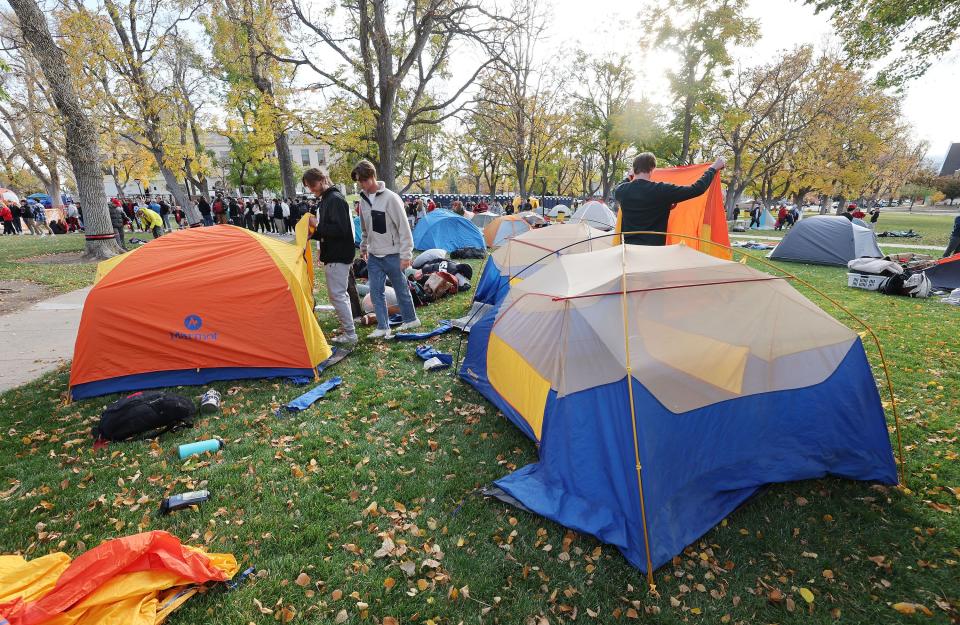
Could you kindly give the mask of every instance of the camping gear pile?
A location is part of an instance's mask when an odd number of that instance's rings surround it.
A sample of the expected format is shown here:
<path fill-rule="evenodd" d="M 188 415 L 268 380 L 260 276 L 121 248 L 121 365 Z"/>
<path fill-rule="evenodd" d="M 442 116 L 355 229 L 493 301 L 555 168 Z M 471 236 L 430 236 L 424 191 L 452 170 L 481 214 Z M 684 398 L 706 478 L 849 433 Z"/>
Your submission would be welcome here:
<path fill-rule="evenodd" d="M 886 238 L 888 237 L 893 238 L 919 238 L 922 236 L 920 234 L 915 232 L 911 229 L 907 231 L 884 231 L 877 234 L 877 237 Z"/>
<path fill-rule="evenodd" d="M 897 475 L 880 397 L 859 336 L 812 303 L 783 279 L 679 245 L 661 247 L 619 246 L 557 257 L 528 277 L 508 285 L 506 297 L 472 327 L 460 376 L 493 403 L 529 437 L 539 443 L 539 461 L 495 482 L 501 496 L 563 525 L 587 532 L 617 547 L 633 565 L 648 573 L 670 560 L 768 483 L 833 476 L 895 484 Z"/>
<path fill-rule="evenodd" d="M 435 248 L 426 250 L 413 259 L 410 269 L 406 270 L 407 284 L 416 307 L 421 307 L 453 294 L 469 290 L 472 285 L 473 269 L 468 263 L 459 263 L 449 258 L 446 249 Z M 371 315 L 375 310 L 366 284 L 358 284 L 358 292 L 361 297 L 361 308 L 365 314 Z M 390 315 L 398 313 L 399 309 L 394 285 L 388 283 L 384 293 Z M 367 275 L 366 261 L 357 258 L 354 262 L 354 274 L 359 279 L 365 279 Z"/>
<path fill-rule="evenodd" d="M 928 255 L 915 253 L 889 254 L 882 259 L 855 259 L 848 262 L 848 286 L 870 290 L 875 290 L 881 293 L 914 297 L 927 297 L 934 294 L 946 294 L 960 287 L 960 255 L 936 259 Z"/>
<path fill-rule="evenodd" d="M 121 391 L 206 383 L 214 380 L 315 375 L 315 367 L 332 354 L 313 313 L 313 261 L 307 238 L 308 222 L 306 215 L 297 226 L 294 245 L 238 227 L 225 225 L 176 231 L 126 254 L 99 263 L 93 287 L 84 303 L 70 375 L 70 390 L 74 400 Z"/>
<path fill-rule="evenodd" d="M 931 291 L 930 279 L 921 271 L 913 271 L 906 269 L 899 263 L 892 260 L 882 259 L 864 259 L 852 259 L 848 264 L 848 285 L 869 290 L 875 290 L 884 294 L 924 298 L 929 296 Z"/>

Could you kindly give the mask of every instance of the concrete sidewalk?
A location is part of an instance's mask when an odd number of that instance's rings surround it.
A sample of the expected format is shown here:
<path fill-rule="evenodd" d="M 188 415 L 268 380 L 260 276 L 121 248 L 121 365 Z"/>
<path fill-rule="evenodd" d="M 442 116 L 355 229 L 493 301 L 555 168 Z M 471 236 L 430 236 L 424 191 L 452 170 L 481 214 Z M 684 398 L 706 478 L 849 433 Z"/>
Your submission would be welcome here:
<path fill-rule="evenodd" d="M 0 341 L 4 345 L 0 357 L 0 393 L 25 384 L 58 367 L 65 360 L 69 360 L 72 356 L 84 301 L 91 287 L 87 287 L 38 302 L 23 310 L 0 316 Z"/>
<path fill-rule="evenodd" d="M 878 238 L 878 244 L 882 247 L 893 247 L 916 250 L 938 250 L 941 252 L 945 249 L 946 245 L 938 246 L 888 242 L 884 239 Z M 738 233 L 730 233 L 730 238 L 764 241 L 780 241 L 783 237 L 776 237 Z"/>

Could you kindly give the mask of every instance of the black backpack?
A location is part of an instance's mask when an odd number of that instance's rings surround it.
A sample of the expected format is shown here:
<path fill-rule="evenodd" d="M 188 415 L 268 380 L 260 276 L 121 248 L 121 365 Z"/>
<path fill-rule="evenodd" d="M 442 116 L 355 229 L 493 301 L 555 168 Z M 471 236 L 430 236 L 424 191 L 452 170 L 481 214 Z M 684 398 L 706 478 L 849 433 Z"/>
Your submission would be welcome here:
<path fill-rule="evenodd" d="M 152 391 L 135 393 L 119 400 L 108 406 L 102 414 L 100 422 L 92 429 L 92 434 L 95 439 L 118 441 L 156 437 L 166 432 L 193 426 L 193 419 L 196 413 L 196 406 L 192 400 L 176 394 Z"/>

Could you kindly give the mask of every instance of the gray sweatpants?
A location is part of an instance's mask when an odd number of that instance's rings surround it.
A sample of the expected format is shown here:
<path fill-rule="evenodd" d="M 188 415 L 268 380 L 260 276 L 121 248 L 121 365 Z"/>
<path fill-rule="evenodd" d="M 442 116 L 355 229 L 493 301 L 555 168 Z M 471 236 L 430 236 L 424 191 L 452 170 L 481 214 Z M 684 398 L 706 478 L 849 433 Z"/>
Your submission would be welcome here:
<path fill-rule="evenodd" d="M 324 269 L 326 280 L 328 297 L 338 317 L 344 334 L 350 337 L 356 336 L 356 332 L 348 290 L 350 272 L 352 265 L 344 263 L 324 263 Z"/>

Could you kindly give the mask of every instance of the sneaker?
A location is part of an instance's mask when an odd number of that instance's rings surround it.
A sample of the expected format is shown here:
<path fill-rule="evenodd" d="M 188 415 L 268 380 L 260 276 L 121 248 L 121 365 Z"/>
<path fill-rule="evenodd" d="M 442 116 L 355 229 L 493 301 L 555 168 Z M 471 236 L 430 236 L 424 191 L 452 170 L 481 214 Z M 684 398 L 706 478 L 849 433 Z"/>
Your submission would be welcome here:
<path fill-rule="evenodd" d="M 380 338 L 387 339 L 392 338 L 392 333 L 390 329 L 380 329 L 378 328 L 369 334 L 367 338 L 376 339 Z"/>
<path fill-rule="evenodd" d="M 406 323 L 401 324 L 398 328 L 398 331 L 402 332 L 420 327 L 422 325 L 420 320 L 416 317 L 413 321 Z"/>
<path fill-rule="evenodd" d="M 354 344 L 358 342 L 358 337 L 356 334 L 350 335 L 342 334 L 332 338 L 331 341 L 333 343 L 343 345 L 349 345 Z"/>

